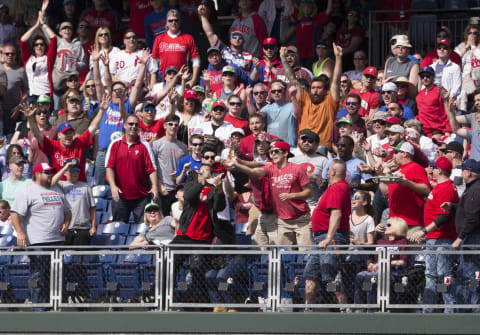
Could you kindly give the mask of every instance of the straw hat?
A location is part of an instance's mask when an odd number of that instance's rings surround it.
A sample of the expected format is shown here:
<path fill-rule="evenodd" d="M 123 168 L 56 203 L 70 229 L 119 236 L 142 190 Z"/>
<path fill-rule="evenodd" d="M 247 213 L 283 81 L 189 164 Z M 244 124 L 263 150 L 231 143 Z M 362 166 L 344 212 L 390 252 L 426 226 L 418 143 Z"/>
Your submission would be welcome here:
<path fill-rule="evenodd" d="M 393 82 L 398 86 L 398 84 L 406 84 L 408 85 L 408 89 L 407 94 L 410 98 L 415 99 L 417 93 L 417 89 L 406 77 L 400 76 L 401 77 L 397 77 Z"/>

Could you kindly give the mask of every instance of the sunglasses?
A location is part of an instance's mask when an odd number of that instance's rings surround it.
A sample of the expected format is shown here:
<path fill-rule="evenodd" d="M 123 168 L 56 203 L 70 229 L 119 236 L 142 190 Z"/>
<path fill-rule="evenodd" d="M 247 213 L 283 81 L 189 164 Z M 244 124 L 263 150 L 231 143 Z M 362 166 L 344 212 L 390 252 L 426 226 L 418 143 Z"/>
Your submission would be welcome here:
<path fill-rule="evenodd" d="M 37 43 L 33 45 L 36 47 L 41 46 L 45 46 L 45 44 L 43 43 Z"/>
<path fill-rule="evenodd" d="M 42 171 L 40 172 L 46 175 L 53 175 L 53 171 L 51 170 L 47 170 L 49 171 Z"/>
<path fill-rule="evenodd" d="M 420 74 L 420 78 L 422 79 L 426 78 L 430 78 L 433 76 L 429 73 L 423 73 L 425 74 Z"/>
<path fill-rule="evenodd" d="M 385 121 L 381 120 L 374 120 L 374 123 L 377 123 L 381 125 L 385 125 L 387 123 Z"/>
<path fill-rule="evenodd" d="M 232 106 L 238 106 L 238 107 L 242 105 L 241 102 L 230 102 L 229 105 Z"/>
<path fill-rule="evenodd" d="M 360 196 L 359 195 L 355 195 L 351 198 L 354 200 L 359 200 L 360 198 Z"/>
<path fill-rule="evenodd" d="M 442 35 L 437 35 L 437 38 L 441 39 L 445 39 L 449 37 L 447 34 L 440 34 Z"/>
<path fill-rule="evenodd" d="M 271 45 L 266 45 L 262 47 L 264 48 L 262 49 L 267 50 L 274 50 L 275 47 Z"/>
<path fill-rule="evenodd" d="M 195 147 L 199 147 L 204 145 L 204 143 L 192 143 L 191 145 Z"/>
<path fill-rule="evenodd" d="M 206 160 L 214 160 L 216 156 L 212 155 L 206 155 L 202 157 Z"/>
<path fill-rule="evenodd" d="M 397 87 L 400 88 L 406 88 L 409 86 L 406 84 L 397 84 Z"/>
<path fill-rule="evenodd" d="M 357 106 L 358 104 L 358 102 L 346 102 L 346 106 Z"/>
<path fill-rule="evenodd" d="M 348 80 L 342 80 L 341 83 L 343 84 L 347 84 L 348 82 Z"/>
<path fill-rule="evenodd" d="M 7 56 L 12 56 L 16 54 L 17 53 L 11 52 L 5 52 L 7 53 L 3 53 Z"/>
<path fill-rule="evenodd" d="M 283 89 L 279 89 L 277 90 L 271 90 L 272 95 L 273 94 L 282 93 L 283 91 Z"/>
<path fill-rule="evenodd" d="M 448 50 L 450 49 L 446 46 L 439 46 L 438 45 L 437 50 Z"/>
<path fill-rule="evenodd" d="M 287 52 L 286 57 L 292 57 L 292 58 L 296 56 L 296 54 L 294 53 L 288 53 Z"/>
<path fill-rule="evenodd" d="M 273 149 L 269 151 L 271 155 L 274 155 L 275 153 L 275 155 L 280 153 L 283 151 L 280 149 Z"/>
<path fill-rule="evenodd" d="M 409 48 L 405 46 L 404 46 L 396 46 L 396 49 L 401 49 L 404 50 Z"/>
<path fill-rule="evenodd" d="M 124 39 L 135 39 L 138 37 L 135 35 L 127 35 L 129 36 L 125 36 Z"/>
<path fill-rule="evenodd" d="M 139 125 L 139 123 L 137 122 L 131 122 L 127 123 L 128 126 L 133 127 L 138 127 Z"/>
<path fill-rule="evenodd" d="M 70 78 L 72 79 L 68 79 L 68 81 L 79 81 L 79 78 Z"/>
<path fill-rule="evenodd" d="M 40 111 L 36 111 L 36 113 L 34 114 L 39 115 L 43 115 L 41 114 L 46 115 L 48 114 L 48 111 L 42 110 Z"/>
<path fill-rule="evenodd" d="M 165 74 L 170 75 L 176 75 L 177 72 L 175 71 L 171 71 L 173 70 L 169 71 Z"/>
<path fill-rule="evenodd" d="M 367 58 L 363 57 L 360 57 L 356 56 L 358 57 L 353 57 L 354 60 L 364 60 Z"/>
<path fill-rule="evenodd" d="M 167 126 L 173 127 L 177 127 L 180 125 L 178 123 L 170 122 L 165 123 L 167 124 Z"/>
<path fill-rule="evenodd" d="M 376 77 L 372 75 L 365 75 L 366 78 L 370 80 L 376 80 Z"/>
<path fill-rule="evenodd" d="M 70 168 L 69 171 L 71 173 L 75 173 L 80 172 L 80 168 Z"/>
<path fill-rule="evenodd" d="M 393 91 L 383 91 L 382 94 L 391 94 L 389 95 L 396 93 Z"/>
<path fill-rule="evenodd" d="M 231 77 L 235 76 L 235 74 L 231 72 L 225 72 L 221 74 L 224 76 Z"/>
<path fill-rule="evenodd" d="M 314 141 L 311 139 L 305 136 L 300 138 L 303 142 L 313 143 Z"/>
<path fill-rule="evenodd" d="M 159 213 L 159 209 L 148 209 L 150 210 L 146 210 L 145 213 L 152 214 L 154 214 Z"/>
<path fill-rule="evenodd" d="M 144 112 L 153 113 L 156 111 L 154 108 L 144 108 Z"/>
<path fill-rule="evenodd" d="M 212 110 L 216 112 L 221 112 L 221 113 L 225 112 L 225 109 L 222 107 L 217 107 Z"/>
<path fill-rule="evenodd" d="M 105 37 L 105 36 L 109 37 L 109 33 L 101 33 L 97 35 L 100 37 Z"/>
<path fill-rule="evenodd" d="M 268 93 L 265 91 L 259 91 L 252 93 L 255 95 L 264 94 Z"/>
<path fill-rule="evenodd" d="M 232 35 L 231 37 L 234 39 L 243 40 L 244 39 L 243 36 L 239 35 Z"/>
<path fill-rule="evenodd" d="M 480 33 L 477 31 L 470 31 L 466 34 L 470 35 L 474 34 L 472 35 L 477 35 Z"/>
<path fill-rule="evenodd" d="M 86 85 L 86 88 L 95 88 L 95 85 L 93 84 L 91 85 Z"/>
<path fill-rule="evenodd" d="M 179 19 L 169 19 L 167 21 L 170 23 L 174 23 L 172 22 L 178 23 L 179 21 Z"/>

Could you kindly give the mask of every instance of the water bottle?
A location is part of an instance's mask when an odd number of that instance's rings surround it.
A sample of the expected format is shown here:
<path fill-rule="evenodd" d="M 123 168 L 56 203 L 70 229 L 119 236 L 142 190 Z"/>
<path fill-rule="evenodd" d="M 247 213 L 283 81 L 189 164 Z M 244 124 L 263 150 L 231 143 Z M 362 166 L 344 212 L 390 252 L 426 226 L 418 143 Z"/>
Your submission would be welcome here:
<path fill-rule="evenodd" d="M 185 280 L 188 286 L 190 286 L 192 283 L 192 276 L 191 271 L 187 271 L 189 272 L 186 275 L 186 276 Z"/>

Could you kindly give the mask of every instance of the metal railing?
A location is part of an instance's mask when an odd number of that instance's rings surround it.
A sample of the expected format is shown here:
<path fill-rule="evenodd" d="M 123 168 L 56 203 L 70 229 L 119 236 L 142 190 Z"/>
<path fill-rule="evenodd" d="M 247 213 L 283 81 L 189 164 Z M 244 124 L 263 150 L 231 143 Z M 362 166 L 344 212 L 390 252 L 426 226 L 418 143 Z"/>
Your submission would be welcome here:
<path fill-rule="evenodd" d="M 413 47 L 411 52 L 422 52 L 424 55 L 435 48 L 436 40 L 436 30 L 442 26 L 447 26 L 452 32 L 452 48 L 464 41 L 464 28 L 472 21 L 478 20 L 480 13 L 480 9 L 476 8 L 470 9 L 447 10 L 442 9 L 430 10 L 402 10 L 401 12 L 392 10 L 372 11 L 369 12 L 368 30 L 368 42 L 369 64 L 382 69 L 386 59 L 392 55 L 391 52 L 390 40 L 393 35 L 400 34 L 404 34 L 409 36 L 409 40 Z M 389 15 L 399 16 L 400 20 L 390 20 L 382 18 Z"/>
<path fill-rule="evenodd" d="M 446 291 L 455 292 L 459 287 L 478 296 L 480 279 L 480 266 L 468 277 L 459 268 L 459 257 L 473 256 L 480 261 L 480 246 L 463 251 L 449 250 L 426 250 L 420 246 L 407 246 L 407 251 L 400 251 L 389 246 L 373 246 L 362 248 L 347 246 L 339 246 L 334 250 L 314 250 L 300 251 L 285 247 L 268 246 L 266 250 L 251 246 L 227 246 L 213 247 L 180 245 L 131 250 L 116 245 L 112 251 L 100 246 L 98 250 L 91 246 L 74 250 L 70 247 L 50 251 L 26 250 L 0 250 L 0 309 L 27 309 L 60 311 L 77 310 L 121 310 L 125 308 L 158 311 L 258 311 L 287 312 L 308 310 L 333 311 L 367 311 L 384 312 L 391 311 L 418 312 L 429 309 L 438 312 L 477 309 L 478 305 L 463 301 L 444 302 L 441 297 Z M 335 281 L 320 281 L 316 293 L 317 303 L 305 305 L 306 291 L 304 269 L 312 257 L 335 255 L 339 268 Z M 439 274 L 434 279 L 433 293 L 440 301 L 431 305 L 420 300 L 425 288 L 425 257 L 446 255 L 450 256 L 452 270 L 448 275 Z M 403 254 L 408 259 L 407 266 L 399 268 L 392 266 L 392 258 Z M 378 273 L 367 272 L 367 259 L 374 259 L 378 264 Z M 339 303 L 337 299 L 338 292 L 346 296 L 346 302 Z"/>

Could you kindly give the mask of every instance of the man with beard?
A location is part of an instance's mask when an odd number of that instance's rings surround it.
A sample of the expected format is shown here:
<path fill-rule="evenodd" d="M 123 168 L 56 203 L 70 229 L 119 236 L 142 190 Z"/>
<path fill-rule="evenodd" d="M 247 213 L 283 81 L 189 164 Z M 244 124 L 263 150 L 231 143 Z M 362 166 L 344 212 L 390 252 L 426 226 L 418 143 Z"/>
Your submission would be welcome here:
<path fill-rule="evenodd" d="M 338 157 L 329 160 L 326 165 L 323 171 L 322 176 L 324 180 L 327 180 L 329 167 L 334 160 L 340 159 L 345 162 L 347 170 L 346 178 L 345 179 L 349 185 L 352 195 L 357 190 L 363 190 L 372 191 L 376 187 L 371 179 L 371 175 L 360 171 L 358 168 L 361 165 L 365 165 L 365 162 L 357 158 L 353 157 L 354 141 L 350 136 L 341 136 L 336 144 L 338 152 Z M 366 183 L 360 183 L 363 179 Z"/>
<path fill-rule="evenodd" d="M 297 101 L 299 102 L 301 110 L 301 115 L 299 118 L 299 130 L 310 129 L 319 135 L 320 140 L 319 144 L 331 148 L 332 144 L 330 140 L 338 105 L 340 94 L 340 82 L 342 67 L 342 48 L 333 43 L 334 54 L 336 59 L 334 71 L 330 86 L 329 80 L 322 77 L 317 77 L 313 78 L 309 93 L 299 87 L 297 94 Z"/>
<path fill-rule="evenodd" d="M 310 84 L 313 77 L 312 72 L 308 69 L 300 65 L 300 58 L 298 55 L 298 51 L 296 47 L 291 45 L 287 47 L 281 47 L 280 52 L 280 56 L 283 66 L 283 67 L 278 69 L 276 79 L 284 81 L 287 85 L 287 89 L 290 87 L 291 83 L 295 82 L 295 79 L 304 78 Z"/>
<path fill-rule="evenodd" d="M 231 123 L 224 121 L 227 111 L 225 103 L 221 100 L 217 100 L 212 104 L 211 121 L 204 122 L 200 127 L 200 133 L 203 135 L 210 135 L 216 137 L 223 142 L 226 147 L 230 146 L 230 138 L 231 134 L 235 128 Z"/>
<path fill-rule="evenodd" d="M 275 38 L 269 37 L 263 41 L 263 52 L 264 58 L 259 62 L 253 61 L 253 66 L 249 76 L 249 83 L 253 84 L 258 81 L 268 84 L 273 80 L 274 80 L 277 74 L 277 70 L 283 66 L 278 56 L 278 50 L 279 52 L 278 44 Z"/>
<path fill-rule="evenodd" d="M 298 164 L 305 169 L 311 184 L 313 196 L 306 200 L 311 210 L 313 210 L 317 204 L 320 197 L 324 190 L 324 184 L 321 177 L 327 162 L 327 158 L 321 155 L 317 151 L 319 144 L 319 135 L 308 129 L 303 129 L 299 134 L 298 147 L 291 152 L 295 155 L 291 160 L 292 163 Z"/>

